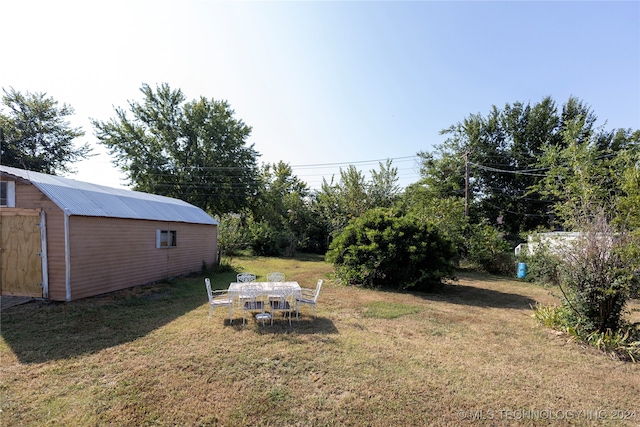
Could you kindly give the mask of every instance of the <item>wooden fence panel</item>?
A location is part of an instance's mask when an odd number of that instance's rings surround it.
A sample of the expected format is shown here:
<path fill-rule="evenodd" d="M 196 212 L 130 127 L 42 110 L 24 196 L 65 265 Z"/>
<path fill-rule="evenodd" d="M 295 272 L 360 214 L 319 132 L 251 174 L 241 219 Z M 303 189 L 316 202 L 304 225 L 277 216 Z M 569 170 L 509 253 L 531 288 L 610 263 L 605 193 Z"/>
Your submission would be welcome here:
<path fill-rule="evenodd" d="M 40 212 L 35 209 L 25 209 L 5 208 L 0 211 L 0 294 L 7 295 L 42 297 L 42 270 L 41 249 Z"/>

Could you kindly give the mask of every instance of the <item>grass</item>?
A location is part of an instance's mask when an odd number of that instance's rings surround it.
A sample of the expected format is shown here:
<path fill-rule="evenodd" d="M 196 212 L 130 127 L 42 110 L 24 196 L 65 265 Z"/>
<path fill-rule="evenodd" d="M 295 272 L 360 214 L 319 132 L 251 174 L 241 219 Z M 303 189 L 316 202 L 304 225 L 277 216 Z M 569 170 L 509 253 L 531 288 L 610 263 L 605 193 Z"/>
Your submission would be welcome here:
<path fill-rule="evenodd" d="M 202 276 L 189 278 L 64 304 L 31 303 L 2 312 L 2 338 L 0 342 L 1 426 L 57 425 L 74 426 L 174 426 L 248 426 L 527 425 L 637 425 L 640 421 L 640 364 L 620 362 L 538 325 L 532 315 L 536 303 L 551 305 L 558 302 L 548 289 L 532 284 L 462 271 L 459 280 L 433 293 L 384 292 L 337 285 L 330 280 L 331 266 L 314 257 L 291 259 L 242 257 L 233 261 L 238 269 L 262 276 L 276 270 L 312 289 L 318 278 L 325 278 L 315 320 L 307 306 L 291 329 L 285 319 L 265 327 L 253 321 L 243 328 L 239 313 L 230 325 L 226 310 L 217 310 L 210 320 Z M 234 271 L 209 275 L 215 288 L 224 288 L 236 277 Z M 637 301 L 631 307 L 631 322 L 640 320 Z"/>
<path fill-rule="evenodd" d="M 371 318 L 394 319 L 405 315 L 418 313 L 421 309 L 421 306 L 402 304 L 396 302 L 382 301 L 372 301 L 365 304 L 365 309 L 363 314 L 365 318 Z"/>

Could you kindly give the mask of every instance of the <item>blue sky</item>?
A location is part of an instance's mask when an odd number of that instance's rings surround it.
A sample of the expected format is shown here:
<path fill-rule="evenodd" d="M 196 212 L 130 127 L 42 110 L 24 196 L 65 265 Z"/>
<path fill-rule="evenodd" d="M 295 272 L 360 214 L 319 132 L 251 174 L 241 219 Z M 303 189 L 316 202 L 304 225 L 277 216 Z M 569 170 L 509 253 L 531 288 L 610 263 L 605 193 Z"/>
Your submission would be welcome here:
<path fill-rule="evenodd" d="M 259 162 L 283 161 L 293 166 L 296 174 L 314 188 L 350 163 L 365 171 L 378 167 L 375 160 L 393 158 L 403 186 L 418 180 L 416 152 L 432 150 L 444 140 L 439 132 L 473 113 L 487 114 L 492 107 L 520 101 L 534 103 L 550 95 L 560 107 L 572 94 L 589 104 L 605 128 L 640 128 L 640 2 L 463 1 L 361 2 L 320 1 L 316 2 L 116 1 L 71 2 L 26 0 L 0 3 L 2 52 L 0 87 L 46 94 L 75 108 L 72 124 L 85 130 L 83 141 L 95 146 L 96 157 L 76 164 L 77 173 L 72 178 L 113 186 L 123 185 L 122 177 L 103 148 L 97 145 L 89 117 L 105 121 L 114 116 L 114 106 L 126 107 L 128 100 L 140 100 L 140 85 L 166 83 L 183 91 L 189 100 L 202 96 L 229 101 L 237 117 L 253 128 L 249 141 L 261 155 Z"/>

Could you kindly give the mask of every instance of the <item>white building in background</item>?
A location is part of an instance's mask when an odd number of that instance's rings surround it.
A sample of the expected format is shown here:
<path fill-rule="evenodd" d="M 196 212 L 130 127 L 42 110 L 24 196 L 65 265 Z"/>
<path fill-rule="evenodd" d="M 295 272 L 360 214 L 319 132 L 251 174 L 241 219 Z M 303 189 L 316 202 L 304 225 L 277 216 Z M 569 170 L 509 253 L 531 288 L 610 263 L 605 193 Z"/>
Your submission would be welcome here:
<path fill-rule="evenodd" d="M 582 234 L 578 232 L 550 232 L 546 233 L 529 234 L 528 238 L 528 243 L 519 244 L 514 250 L 516 257 L 520 256 L 525 250 L 524 254 L 529 255 L 534 255 L 536 251 L 540 246 L 548 248 L 553 253 L 566 248 L 574 243 Z"/>

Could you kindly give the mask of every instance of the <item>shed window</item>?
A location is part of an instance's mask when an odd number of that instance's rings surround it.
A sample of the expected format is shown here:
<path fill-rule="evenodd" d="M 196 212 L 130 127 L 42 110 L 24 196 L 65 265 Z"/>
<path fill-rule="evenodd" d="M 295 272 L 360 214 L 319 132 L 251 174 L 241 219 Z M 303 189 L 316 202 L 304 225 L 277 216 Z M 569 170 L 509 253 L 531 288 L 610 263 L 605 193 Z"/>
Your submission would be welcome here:
<path fill-rule="evenodd" d="M 11 181 L 0 181 L 0 206 L 5 207 L 15 207 L 15 182 Z"/>
<path fill-rule="evenodd" d="M 177 231 L 173 230 L 156 230 L 156 248 L 162 248 L 177 247 Z"/>

